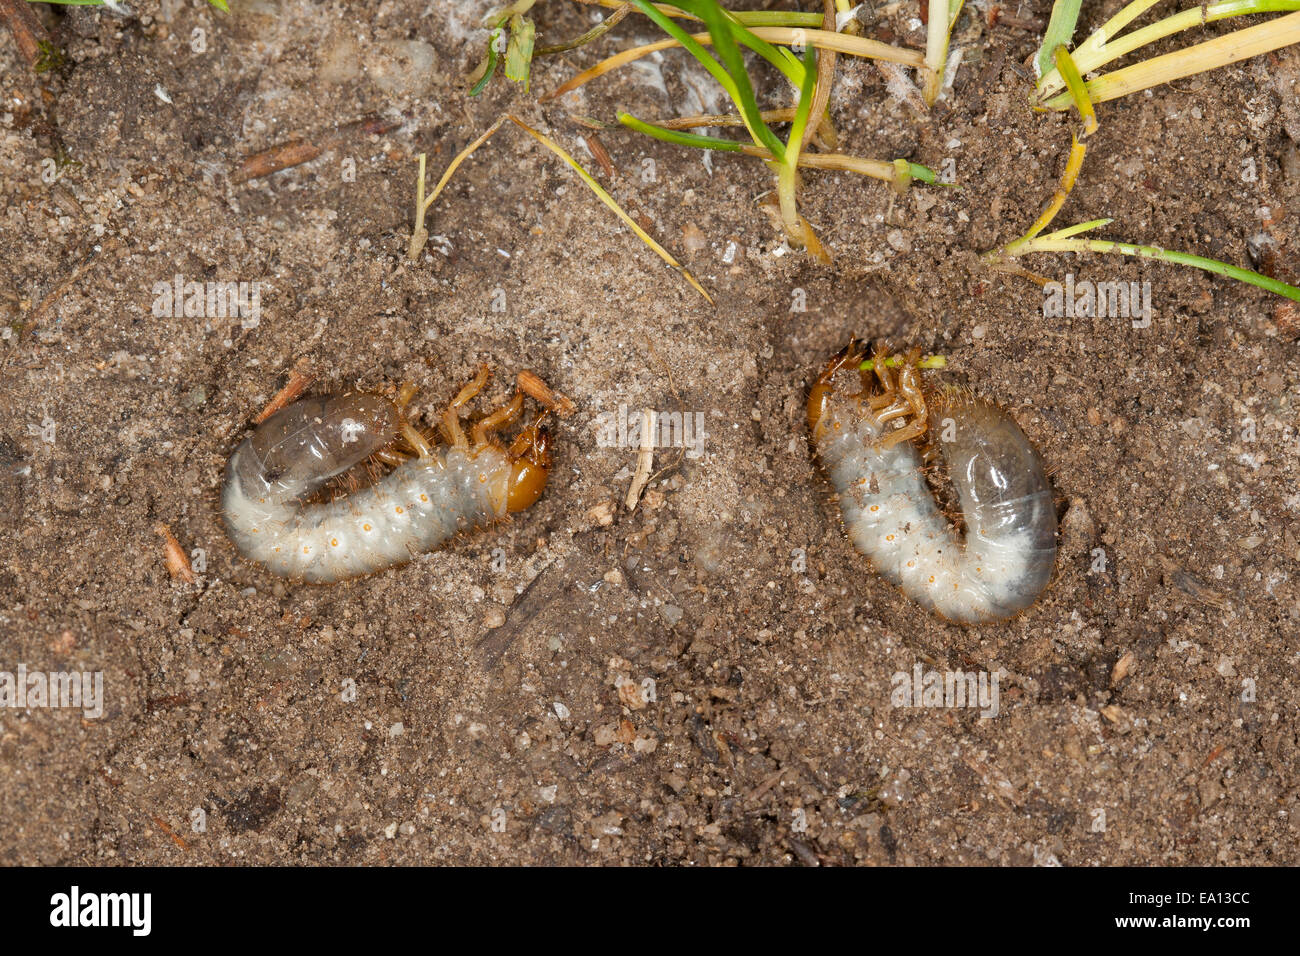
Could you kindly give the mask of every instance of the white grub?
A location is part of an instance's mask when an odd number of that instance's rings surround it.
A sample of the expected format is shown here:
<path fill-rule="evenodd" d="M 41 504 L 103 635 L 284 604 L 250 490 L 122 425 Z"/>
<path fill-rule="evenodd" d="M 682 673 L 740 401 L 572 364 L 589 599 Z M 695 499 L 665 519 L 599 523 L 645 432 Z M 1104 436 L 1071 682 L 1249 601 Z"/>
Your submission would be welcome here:
<path fill-rule="evenodd" d="M 869 557 L 876 571 L 920 605 L 955 623 L 970 624 L 1006 620 L 1031 605 L 1049 582 L 1055 560 L 1057 523 L 1052 494 L 1039 456 L 1015 422 L 998 406 L 954 389 L 929 404 L 927 428 L 936 431 L 961 510 L 966 534 L 960 535 L 940 509 L 926 483 L 921 455 L 910 438 L 888 445 L 883 441 L 893 430 L 889 408 L 870 408 L 871 393 L 856 368 L 861 354 L 845 360 L 836 358 L 847 371 L 822 376 L 809 399 L 809 418 L 818 455 L 837 493 L 846 529 L 856 549 Z M 898 375 L 899 381 L 910 378 L 919 396 L 919 372 L 911 366 Z"/>
<path fill-rule="evenodd" d="M 544 428 L 531 427 L 509 450 L 484 435 L 445 446 L 433 446 L 402 419 L 400 407 L 377 394 L 353 393 L 305 398 L 274 413 L 240 444 L 228 462 L 222 493 L 222 512 L 228 535 L 241 554 L 283 577 L 315 583 L 343 581 L 410 561 L 415 556 L 437 548 L 458 534 L 491 524 L 532 503 L 541 492 L 549 465 Z M 388 455 L 398 434 L 408 436 L 416 456 L 403 461 L 380 481 L 331 502 L 306 503 L 323 484 L 380 452 Z"/>

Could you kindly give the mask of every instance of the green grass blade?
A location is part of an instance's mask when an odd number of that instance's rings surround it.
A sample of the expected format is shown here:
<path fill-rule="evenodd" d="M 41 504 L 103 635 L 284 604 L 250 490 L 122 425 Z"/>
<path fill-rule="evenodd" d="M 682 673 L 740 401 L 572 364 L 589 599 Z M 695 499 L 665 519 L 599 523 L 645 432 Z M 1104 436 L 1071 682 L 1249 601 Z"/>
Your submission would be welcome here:
<path fill-rule="evenodd" d="M 474 73 L 469 77 L 472 84 L 469 94 L 471 97 L 479 95 L 494 75 L 498 60 L 497 43 L 501 33 L 501 28 L 497 28 L 490 33 L 487 52 L 486 56 Z"/>
<path fill-rule="evenodd" d="M 820 28 L 823 22 L 823 16 L 819 13 L 805 13 L 781 11 L 727 11 L 732 18 L 746 26 L 764 26 Z"/>
<path fill-rule="evenodd" d="M 739 110 L 746 119 L 747 127 L 758 143 L 767 147 L 783 162 L 785 149 L 782 142 L 762 120 L 756 98 L 739 48 L 732 33 L 731 23 L 716 0 L 700 0 L 699 12 L 711 37 L 720 62 L 732 79 L 736 93 L 734 99 Z"/>
<path fill-rule="evenodd" d="M 950 188 L 961 188 L 955 183 L 939 183 L 938 178 L 934 170 L 924 165 L 907 161 L 908 172 L 911 179 L 918 180 L 930 184 L 935 184 L 949 187 Z"/>
<path fill-rule="evenodd" d="M 738 91 L 735 83 L 725 69 L 694 38 L 671 19 L 645 0 L 632 0 L 636 7 L 679 43 L 709 71 L 738 106 Z"/>
<path fill-rule="evenodd" d="M 737 152 L 742 149 L 742 143 L 722 138 L 667 129 L 641 120 L 623 111 L 618 111 L 617 116 L 619 122 L 631 129 L 672 144 L 710 150 Z"/>
<path fill-rule="evenodd" d="M 1300 289 L 1270 277 L 1217 260 L 1193 254 L 1167 250 L 1157 247 L 1105 240 L 1090 239 L 1039 237 L 1028 242 L 1018 251 L 1018 255 L 1033 252 L 1074 252 L 1089 251 L 1105 254 L 1114 253 L 1159 261 L 1170 264 L 1189 266 L 1239 281 L 1296 301 L 1300 301 Z"/>
<path fill-rule="evenodd" d="M 523 84 L 525 91 L 529 88 L 530 67 L 535 39 L 535 23 L 529 18 L 516 14 L 511 21 L 510 37 L 505 58 L 504 73 L 507 78 Z"/>
<path fill-rule="evenodd" d="M 1054 52 L 1058 46 L 1069 47 L 1074 34 L 1081 7 L 1082 0 L 1056 0 L 1043 41 L 1035 60 L 1039 78 L 1044 77 L 1054 69 Z"/>
<path fill-rule="evenodd" d="M 733 37 L 781 71 L 797 90 L 803 83 L 805 67 L 799 57 L 787 48 L 776 46 L 758 37 L 748 29 L 749 24 L 741 21 L 739 15 L 724 8 L 720 8 L 730 23 Z"/>
<path fill-rule="evenodd" d="M 1088 136 L 1097 130 L 1098 126 L 1094 107 L 1089 96 L 1086 84 L 1065 46 L 1057 46 L 1054 52 L 1054 60 L 1060 73 L 1066 84 L 1068 92 L 1080 115 L 1084 128 L 1084 136 Z"/>
<path fill-rule="evenodd" d="M 817 76 L 817 53 L 814 47 L 807 45 L 802 62 L 804 76 L 799 88 L 799 97 L 792 123 L 786 154 L 792 153 L 796 162 L 809 118 L 815 91 Z"/>
<path fill-rule="evenodd" d="M 1048 241 L 1068 238 L 1099 227 L 1110 224 L 1114 220 L 1110 218 L 1101 218 L 1067 227 L 1039 237 L 1044 241 Z"/>

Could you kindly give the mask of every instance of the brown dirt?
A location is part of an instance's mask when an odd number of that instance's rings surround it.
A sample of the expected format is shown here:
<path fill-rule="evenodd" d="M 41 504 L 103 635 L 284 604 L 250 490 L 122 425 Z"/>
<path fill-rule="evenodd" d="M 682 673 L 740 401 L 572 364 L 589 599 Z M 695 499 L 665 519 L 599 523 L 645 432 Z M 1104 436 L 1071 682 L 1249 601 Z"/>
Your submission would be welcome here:
<path fill-rule="evenodd" d="M 966 9 L 954 44 L 966 50 L 955 87 L 928 117 L 892 97 L 872 65 L 843 59 L 831 111 L 849 152 L 939 165 L 954 158 L 962 190 L 917 187 L 904 199 L 851 174 L 809 174 L 801 203 L 836 260 L 830 269 L 788 253 L 756 201 L 771 180 L 756 160 L 715 154 L 711 176 L 698 155 L 619 131 L 600 134 L 618 170 L 610 188 L 717 296 L 711 308 L 622 227 L 549 152 L 507 128 L 465 166 L 432 212 L 428 254 L 406 263 L 417 152 L 428 151 L 432 175 L 507 107 L 548 130 L 592 168 L 570 114 L 668 116 L 708 83 L 677 54 L 664 56 L 664 90 L 626 70 L 541 108 L 536 98 L 599 55 L 590 49 L 539 65 L 530 94 L 499 78 L 475 101 L 459 85 L 482 50 L 481 3 L 254 1 L 221 18 L 202 5 L 138 3 L 132 20 L 85 8 L 41 13 L 70 62 L 38 82 L 0 41 L 1 309 L 9 326 L 77 272 L 36 328 L 0 343 L 0 670 L 103 670 L 108 704 L 100 720 L 61 710 L 0 711 L 0 860 L 11 863 L 1233 863 L 1296 863 L 1300 527 L 1297 320 L 1264 291 L 1187 269 L 1108 258 L 1037 257 L 1025 264 L 1049 276 L 1151 282 L 1155 316 L 1146 330 L 1119 319 L 1044 319 L 1036 285 L 982 270 L 975 256 L 1022 233 L 1053 191 L 1069 143 L 1068 120 L 1030 112 L 1023 66 L 1038 36 Z M 224 536 L 215 503 L 225 460 L 255 414 L 304 355 L 330 384 L 372 386 L 413 379 L 428 412 L 487 360 L 499 399 L 518 368 L 532 367 L 579 404 L 557 431 L 557 467 L 542 502 L 510 523 L 350 586 L 287 585 L 238 557 Z M 935 620 L 877 578 L 850 545 L 808 450 L 801 409 L 813 371 L 853 333 L 948 354 L 947 380 L 1007 405 L 1052 465 L 1064 519 L 1056 580 L 1033 609 L 1005 625 L 963 629 Z M 1294 51 L 1104 105 L 1081 181 L 1057 222 L 1114 217 L 1105 234 L 1250 264 L 1249 239 L 1271 229 L 1276 275 L 1300 280 Z M 707 418 L 707 453 L 653 482 L 642 507 L 602 527 L 590 511 L 625 494 L 636 453 L 597 445 L 600 412 L 679 406 Z M 890 707 L 891 675 L 916 665 L 1005 671 L 1001 716 Z M 152 316 L 153 285 L 179 273 L 188 279 L 265 281 L 261 324 Z M 229 174 L 245 154 L 374 113 L 404 124 L 268 178 L 234 186 Z M 208 561 L 194 585 L 168 579 L 157 522 Z M 583 31 L 591 11 L 547 0 L 536 15 L 549 41 Z M 924 44 L 908 4 L 870 29 L 893 43 Z M 431 43 L 433 67 L 403 75 L 390 43 Z M 656 700 L 629 708 L 616 684 L 654 678 Z M 40 172 L 61 145 L 75 162 L 53 186 Z M 653 34 L 633 15 L 600 50 Z M 1045 23 L 1049 4 L 1035 0 L 1020 15 Z M 50 418 L 53 445 L 28 429 Z"/>

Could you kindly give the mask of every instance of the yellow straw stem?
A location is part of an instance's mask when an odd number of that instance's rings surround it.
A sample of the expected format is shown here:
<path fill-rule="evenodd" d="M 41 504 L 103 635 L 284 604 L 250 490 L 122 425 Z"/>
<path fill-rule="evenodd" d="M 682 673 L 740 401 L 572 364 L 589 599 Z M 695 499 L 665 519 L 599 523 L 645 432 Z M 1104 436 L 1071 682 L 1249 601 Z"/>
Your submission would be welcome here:
<path fill-rule="evenodd" d="M 1089 96 L 1085 82 L 1064 45 L 1058 45 L 1054 52 L 1054 58 L 1061 75 L 1065 80 L 1069 93 L 1077 108 L 1083 123 L 1085 136 L 1090 135 L 1097 130 L 1098 126 L 1094 108 Z"/>
<path fill-rule="evenodd" d="M 1162 55 L 1104 75 L 1087 83 L 1088 95 L 1093 104 L 1107 101 L 1237 62 L 1300 42 L 1300 10 L 1169 54 Z M 1067 92 L 1043 104 L 1050 109 L 1066 109 L 1073 101 Z"/>
<path fill-rule="evenodd" d="M 666 263 L 681 274 L 683 278 L 711 304 L 715 301 L 689 271 L 629 216 L 603 187 L 562 147 L 552 139 L 511 114 L 503 114 L 481 135 L 455 157 L 431 194 L 418 205 L 416 225 L 408 251 L 408 258 L 415 259 L 428 236 L 424 225 L 424 214 L 436 199 L 461 163 L 497 131 L 507 119 L 530 135 L 570 166 L 605 205 L 609 208 L 648 246 Z M 417 202 L 423 191 L 424 156 L 420 155 L 421 180 L 417 188 Z"/>
<path fill-rule="evenodd" d="M 815 29 L 776 27 L 749 27 L 750 31 L 756 36 L 771 43 L 790 46 L 798 42 L 824 50 L 898 63 L 918 69 L 925 67 L 924 56 L 920 52 L 893 46 L 865 38 Z M 567 93 L 602 75 L 652 53 L 680 46 L 676 39 L 665 39 L 633 48 L 614 55 L 578 74 L 544 97 L 543 101 L 554 99 Z M 708 33 L 693 34 L 693 40 L 706 45 L 713 41 Z"/>
<path fill-rule="evenodd" d="M 895 165 L 889 162 L 862 158 L 841 153 L 801 153 L 798 160 L 799 167 L 849 171 L 890 182 L 896 180 Z M 774 158 L 769 150 L 749 144 L 742 144 L 740 152 L 766 160 L 771 162 Z"/>
<path fill-rule="evenodd" d="M 1075 184 L 1086 154 L 1086 146 L 1072 134 L 1072 146 L 1065 170 L 1054 196 L 1048 206 L 1025 235 L 1004 247 L 1003 252 L 1008 255 L 1014 255 L 1018 248 L 1036 237 L 1052 222 L 1063 205 Z"/>
<path fill-rule="evenodd" d="M 1081 43 L 1076 46 L 1074 52 L 1075 61 L 1082 71 L 1091 72 L 1091 67 L 1087 66 L 1093 54 L 1105 49 L 1110 40 L 1135 19 L 1162 0 L 1134 0 Z M 1039 83 L 1039 93 L 1043 96 L 1056 92 L 1064 86 L 1058 71 L 1053 70 L 1042 77 Z"/>

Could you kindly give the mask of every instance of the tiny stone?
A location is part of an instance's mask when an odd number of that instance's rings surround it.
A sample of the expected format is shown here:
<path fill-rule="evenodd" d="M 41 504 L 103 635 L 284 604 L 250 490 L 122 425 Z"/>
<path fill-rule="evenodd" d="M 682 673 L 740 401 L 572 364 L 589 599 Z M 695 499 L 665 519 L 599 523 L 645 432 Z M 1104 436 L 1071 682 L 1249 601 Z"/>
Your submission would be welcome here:
<path fill-rule="evenodd" d="M 660 614 L 669 626 L 674 626 L 682 619 L 684 611 L 678 606 L 665 604 L 660 609 Z"/>

